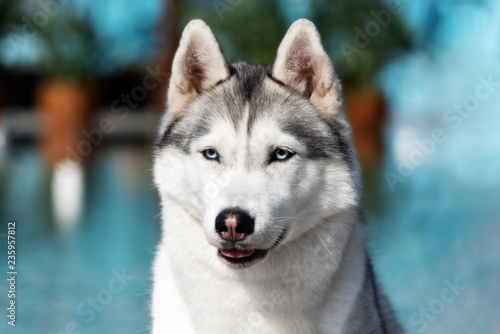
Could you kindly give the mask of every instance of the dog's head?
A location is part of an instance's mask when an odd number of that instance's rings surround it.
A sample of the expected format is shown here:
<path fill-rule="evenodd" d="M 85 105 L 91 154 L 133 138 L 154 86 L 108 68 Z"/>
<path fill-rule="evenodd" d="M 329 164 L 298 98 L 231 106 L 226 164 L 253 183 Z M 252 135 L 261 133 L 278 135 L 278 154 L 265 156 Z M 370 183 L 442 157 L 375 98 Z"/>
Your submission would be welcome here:
<path fill-rule="evenodd" d="M 228 64 L 214 36 L 208 26 L 200 20 L 191 21 L 184 30 L 173 64 L 167 102 L 168 111 L 162 122 L 155 158 L 155 180 L 164 204 L 168 201 L 177 203 L 203 227 L 207 241 L 225 262 L 241 267 L 256 262 L 274 248 L 297 238 L 323 223 L 331 222 L 337 213 L 357 207 L 357 190 L 356 161 L 352 148 L 349 128 L 342 115 L 341 90 L 330 61 L 321 44 L 320 37 L 314 25 L 309 21 L 302 19 L 292 24 L 279 47 L 274 64 L 269 66 L 252 65 L 241 62 Z"/>

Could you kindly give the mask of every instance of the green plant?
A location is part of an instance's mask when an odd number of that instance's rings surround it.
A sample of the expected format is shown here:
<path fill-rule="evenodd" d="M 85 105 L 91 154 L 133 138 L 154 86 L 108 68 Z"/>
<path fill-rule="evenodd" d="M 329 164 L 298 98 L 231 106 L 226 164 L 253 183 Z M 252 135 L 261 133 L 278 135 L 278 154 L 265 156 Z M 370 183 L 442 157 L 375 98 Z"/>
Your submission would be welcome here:
<path fill-rule="evenodd" d="M 71 13 L 61 13 L 48 22 L 47 25 L 41 28 L 37 36 L 40 46 L 40 55 L 38 68 L 40 69 L 40 74 L 46 77 L 77 81 L 86 81 L 91 79 L 97 75 L 96 65 L 101 56 L 102 50 L 96 33 L 91 23 L 88 18 L 77 16 Z"/>
<path fill-rule="evenodd" d="M 21 12 L 19 6 L 19 2 L 10 0 L 0 0 L 0 37 L 4 37 L 13 27 L 21 17 Z"/>
<path fill-rule="evenodd" d="M 394 7 L 400 3 L 380 0 L 352 0 L 348 1 L 340 0 L 327 1 L 321 0 L 310 0 L 311 12 L 311 18 L 315 23 L 322 36 L 325 48 L 334 61 L 336 70 L 344 82 L 344 86 L 355 86 L 373 83 L 376 73 L 387 62 L 403 50 L 410 48 L 411 36 L 402 19 L 402 7 Z"/>
<path fill-rule="evenodd" d="M 18 1 L 4 0 L 0 0 L 0 40 L 4 40 L 7 35 L 15 30 L 19 24 L 22 14 Z M 3 70 L 4 63 L 4 59 L 0 58 L 0 74 Z M 8 47 L 5 42 L 0 46 L 0 47 L 4 48 Z M 3 55 L 3 48 L 0 52 L 0 56 Z"/>
<path fill-rule="evenodd" d="M 243 60 L 254 63 L 269 63 L 274 60 L 278 46 L 287 29 L 287 24 L 280 12 L 280 5 L 278 1 L 258 0 L 252 0 L 228 1 L 224 0 L 212 1 L 189 0 L 181 3 L 181 31 L 188 21 L 194 18 L 203 19 L 210 27 L 223 46 L 224 52 L 229 61 Z"/>

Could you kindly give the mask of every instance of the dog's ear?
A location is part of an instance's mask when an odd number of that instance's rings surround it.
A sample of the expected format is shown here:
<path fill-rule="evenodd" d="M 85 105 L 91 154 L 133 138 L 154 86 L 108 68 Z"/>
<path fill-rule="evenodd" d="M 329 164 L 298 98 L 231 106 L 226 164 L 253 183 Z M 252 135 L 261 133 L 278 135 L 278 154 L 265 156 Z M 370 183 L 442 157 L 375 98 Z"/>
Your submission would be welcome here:
<path fill-rule="evenodd" d="M 212 87 L 218 82 L 229 77 L 230 74 L 227 62 L 223 55 L 221 48 L 210 28 L 201 20 L 196 19 L 189 22 L 183 31 L 179 46 L 174 58 L 172 66 L 172 73 L 169 85 L 167 101 L 168 109 L 171 117 L 181 111 L 195 96 Z"/>
<path fill-rule="evenodd" d="M 341 98 L 340 85 L 333 70 L 333 67 L 328 56 L 322 46 L 319 33 L 313 23 L 305 19 L 299 19 L 292 24 L 283 39 L 278 49 L 276 58 L 272 70 L 272 76 L 286 85 L 292 88 L 309 100 L 316 107 L 321 111 L 331 115 L 337 114 L 341 103 Z"/>

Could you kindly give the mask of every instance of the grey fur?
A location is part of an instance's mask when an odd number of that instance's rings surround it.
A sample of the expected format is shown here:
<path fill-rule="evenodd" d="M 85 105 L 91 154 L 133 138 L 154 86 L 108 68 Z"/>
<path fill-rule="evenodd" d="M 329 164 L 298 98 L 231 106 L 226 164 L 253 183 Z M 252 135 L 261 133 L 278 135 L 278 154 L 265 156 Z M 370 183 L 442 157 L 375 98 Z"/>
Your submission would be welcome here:
<path fill-rule="evenodd" d="M 387 298 L 382 292 L 381 288 L 374 274 L 371 262 L 369 260 L 366 262 L 365 279 L 363 283 L 363 287 L 356 300 L 354 308 L 357 311 L 351 313 L 346 328 L 346 333 L 382 334 L 387 333 L 396 334 L 403 333 L 402 329 L 396 319 Z"/>

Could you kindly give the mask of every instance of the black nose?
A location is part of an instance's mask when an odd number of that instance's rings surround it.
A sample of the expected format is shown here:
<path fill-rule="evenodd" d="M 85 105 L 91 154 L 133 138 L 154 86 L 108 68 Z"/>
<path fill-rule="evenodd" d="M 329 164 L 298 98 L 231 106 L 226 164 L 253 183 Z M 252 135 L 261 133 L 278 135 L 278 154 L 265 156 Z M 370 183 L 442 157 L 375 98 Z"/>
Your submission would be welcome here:
<path fill-rule="evenodd" d="M 245 211 L 239 208 L 231 208 L 221 211 L 217 216 L 215 220 L 215 230 L 223 239 L 228 240 L 234 242 L 242 240 L 249 234 L 254 233 L 254 219 Z"/>

